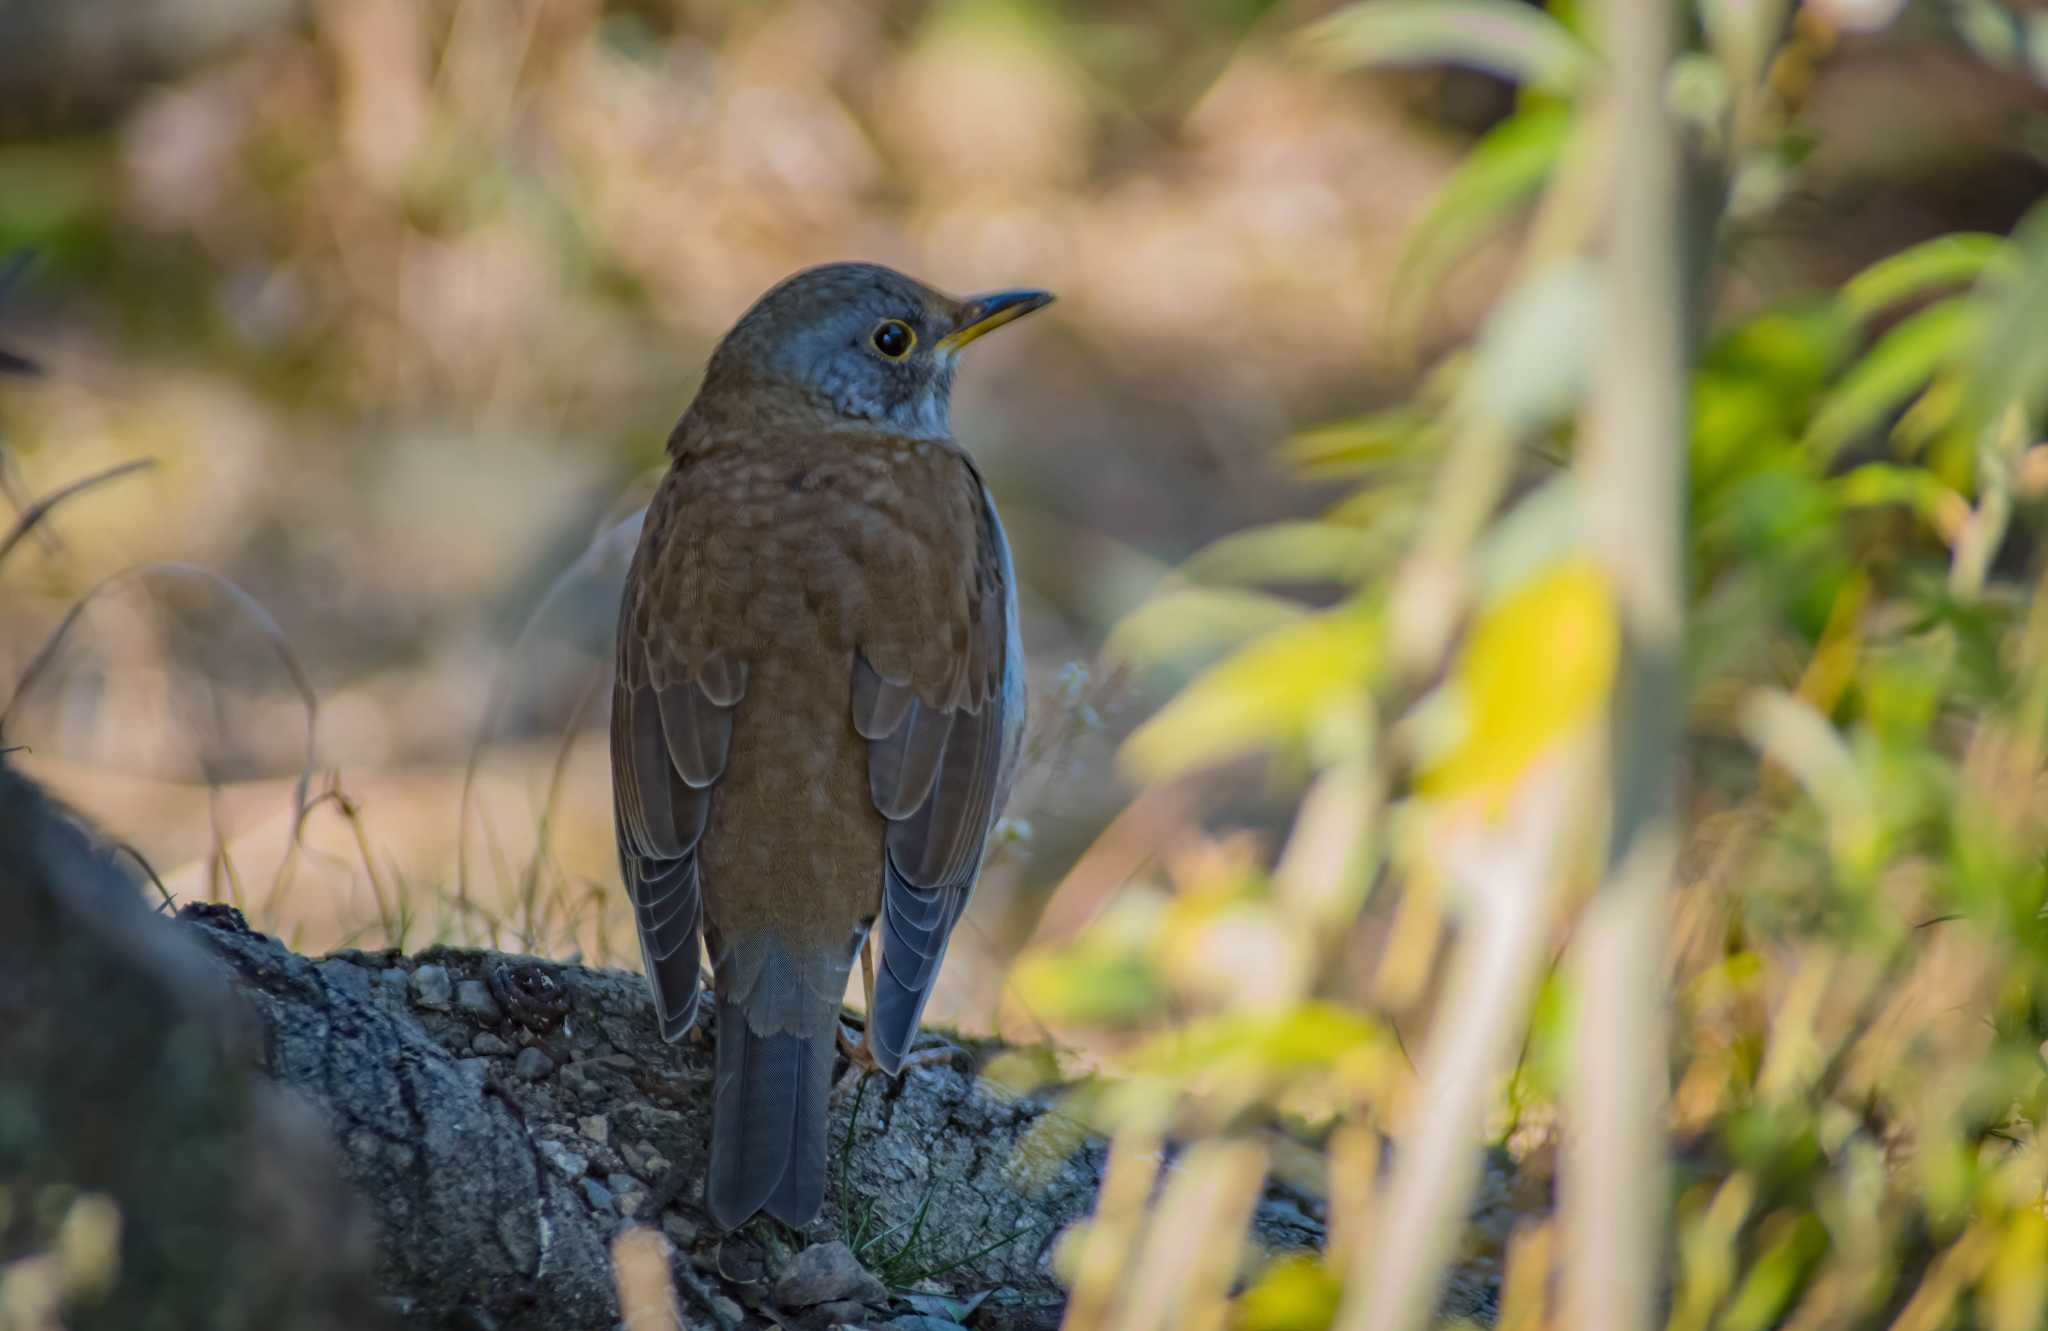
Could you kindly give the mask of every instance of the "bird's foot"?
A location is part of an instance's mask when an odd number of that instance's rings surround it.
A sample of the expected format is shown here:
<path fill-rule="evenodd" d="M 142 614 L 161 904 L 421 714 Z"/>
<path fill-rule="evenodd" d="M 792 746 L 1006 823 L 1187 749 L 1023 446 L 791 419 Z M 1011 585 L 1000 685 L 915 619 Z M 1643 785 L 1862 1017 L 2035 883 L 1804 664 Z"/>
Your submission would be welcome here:
<path fill-rule="evenodd" d="M 846 1024 L 842 1021 L 837 1028 L 838 1048 L 848 1061 L 848 1067 L 837 1083 L 843 1088 L 874 1072 L 884 1071 L 873 1055 L 868 1036 L 863 1032 L 858 1038 L 850 1033 Z M 948 1063 L 964 1052 L 962 1048 L 940 1037 L 927 1035 L 924 1047 L 911 1051 L 903 1057 L 898 1074 L 914 1067 Z"/>
<path fill-rule="evenodd" d="M 846 1058 L 849 1066 L 847 1073 L 841 1078 L 842 1084 L 881 1070 L 874 1057 L 865 1033 L 857 1038 L 850 1034 L 847 1026 L 842 1021 L 837 1027 L 837 1038 L 839 1050 Z"/>
<path fill-rule="evenodd" d="M 948 1063 L 966 1052 L 962 1047 L 937 1036 L 927 1035 L 924 1047 L 911 1051 L 905 1055 L 902 1064 L 904 1070 L 917 1066 L 928 1066 Z"/>

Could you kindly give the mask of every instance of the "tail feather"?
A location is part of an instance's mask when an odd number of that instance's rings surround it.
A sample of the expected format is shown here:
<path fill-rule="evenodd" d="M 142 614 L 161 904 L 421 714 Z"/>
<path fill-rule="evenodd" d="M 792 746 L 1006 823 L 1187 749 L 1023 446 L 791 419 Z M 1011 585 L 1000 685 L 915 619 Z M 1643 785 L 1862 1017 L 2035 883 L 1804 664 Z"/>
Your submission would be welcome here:
<path fill-rule="evenodd" d="M 726 1230 L 736 1228 L 761 1209 L 793 1228 L 810 1224 L 822 1206 L 826 1168 L 827 1114 L 839 1000 L 848 966 L 825 957 L 817 967 L 804 967 L 774 942 L 758 938 L 728 954 L 717 968 L 716 1070 L 713 1091 L 713 1125 L 706 1199 L 712 1218 Z"/>

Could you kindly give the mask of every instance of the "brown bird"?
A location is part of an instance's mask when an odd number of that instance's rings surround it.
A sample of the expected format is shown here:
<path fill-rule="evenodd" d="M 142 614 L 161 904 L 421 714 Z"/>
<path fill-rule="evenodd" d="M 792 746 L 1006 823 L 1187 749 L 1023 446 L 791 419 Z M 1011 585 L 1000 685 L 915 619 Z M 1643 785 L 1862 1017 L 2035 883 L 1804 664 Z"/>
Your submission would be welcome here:
<path fill-rule="evenodd" d="M 900 1072 L 1017 765 L 1026 702 L 1012 563 L 1003 528 L 974 464 L 951 436 L 948 401 L 959 351 L 975 339 L 1052 301 L 1044 291 L 1010 290 L 959 301 L 878 265 L 836 264 L 799 272 L 762 296 L 714 350 L 700 391 L 667 443 L 672 464 L 650 505 L 622 600 L 611 736 L 618 844 L 663 1036 L 674 1041 L 691 1027 L 699 1006 L 700 937 L 708 942 L 717 1004 L 713 1126 L 706 1200 L 713 1219 L 733 1229 L 761 1209 L 795 1227 L 816 1217 L 824 1190 L 827 1100 L 836 1041 L 863 1063 Z M 867 982 L 866 1032 L 857 1046 L 839 1028 L 839 1007 L 857 953 Z M 880 918 L 880 966 L 863 950 Z"/>

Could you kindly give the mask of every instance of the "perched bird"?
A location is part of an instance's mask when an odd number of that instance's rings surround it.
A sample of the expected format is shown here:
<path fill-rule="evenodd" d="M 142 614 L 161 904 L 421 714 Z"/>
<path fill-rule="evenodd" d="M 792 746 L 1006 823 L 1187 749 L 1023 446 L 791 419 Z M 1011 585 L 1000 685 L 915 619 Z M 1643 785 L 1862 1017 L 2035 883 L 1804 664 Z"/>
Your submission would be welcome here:
<path fill-rule="evenodd" d="M 824 1195 L 827 1103 L 836 1044 L 867 1065 L 900 1072 L 1017 765 L 1026 703 L 1011 554 L 994 506 L 972 461 L 951 436 L 948 399 L 960 350 L 979 337 L 1051 302 L 1049 293 L 1013 289 L 960 301 L 879 265 L 835 264 L 798 272 L 760 298 L 712 353 L 700 391 L 667 443 L 672 464 L 650 505 L 625 588 L 619 627 L 611 738 L 617 838 L 663 1036 L 681 1038 L 699 1011 L 700 936 L 714 970 L 716 1063 L 707 1209 L 728 1230 L 762 1210 L 795 1227 L 814 1219 Z M 868 984 L 865 1034 L 854 1044 L 837 1016 L 856 953 Z M 866 948 L 879 918 L 880 964 Z"/>

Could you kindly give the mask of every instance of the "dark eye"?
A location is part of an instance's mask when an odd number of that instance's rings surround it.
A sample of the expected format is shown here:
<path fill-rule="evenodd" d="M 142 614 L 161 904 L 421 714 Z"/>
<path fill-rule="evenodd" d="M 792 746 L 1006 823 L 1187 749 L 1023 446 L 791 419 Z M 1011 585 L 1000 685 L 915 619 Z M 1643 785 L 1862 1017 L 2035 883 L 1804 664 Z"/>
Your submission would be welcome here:
<path fill-rule="evenodd" d="M 879 324 L 871 335 L 871 343 L 880 354 L 892 360 L 902 360 L 916 345 L 916 334 L 907 324 L 899 320 L 889 319 Z"/>

